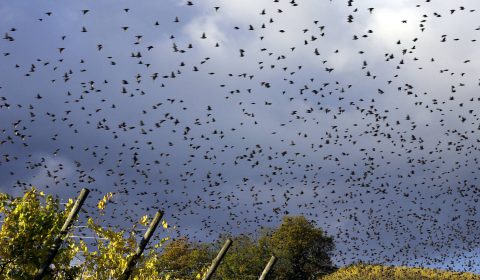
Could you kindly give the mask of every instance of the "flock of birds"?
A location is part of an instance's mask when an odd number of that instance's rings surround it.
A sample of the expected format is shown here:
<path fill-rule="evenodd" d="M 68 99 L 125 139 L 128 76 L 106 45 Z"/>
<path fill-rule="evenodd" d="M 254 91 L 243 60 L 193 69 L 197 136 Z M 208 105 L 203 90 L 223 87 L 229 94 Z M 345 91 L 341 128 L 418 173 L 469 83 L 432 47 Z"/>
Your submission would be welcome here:
<path fill-rule="evenodd" d="M 98 3 L 67 4 L 32 10 L 13 3 L 6 5 L 15 16 L 0 19 L 3 38 L 0 43 L 0 163 L 0 190 L 15 194 L 31 185 L 67 197 L 74 197 L 81 187 L 89 187 L 95 199 L 112 192 L 111 206 L 107 206 L 104 224 L 128 227 L 142 216 L 161 208 L 180 234 L 203 240 L 214 239 L 220 232 L 248 232 L 260 227 L 277 225 L 284 215 L 304 215 L 334 237 L 337 248 L 335 259 L 339 265 L 361 260 L 391 264 L 423 265 L 478 272 L 480 238 L 478 204 L 480 189 L 478 185 L 480 128 L 478 109 L 480 104 L 477 41 L 480 27 L 474 25 L 479 12 L 474 2 L 465 1 L 465 5 L 445 8 L 428 0 L 406 7 L 414 12 L 404 15 L 397 4 L 382 3 L 376 8 L 354 1 L 273 1 L 188 1 L 179 3 L 143 3 L 105 6 Z M 93 197 L 84 208 L 90 216 L 98 216 Z M 390 4 L 399 9 L 382 18 Z"/>

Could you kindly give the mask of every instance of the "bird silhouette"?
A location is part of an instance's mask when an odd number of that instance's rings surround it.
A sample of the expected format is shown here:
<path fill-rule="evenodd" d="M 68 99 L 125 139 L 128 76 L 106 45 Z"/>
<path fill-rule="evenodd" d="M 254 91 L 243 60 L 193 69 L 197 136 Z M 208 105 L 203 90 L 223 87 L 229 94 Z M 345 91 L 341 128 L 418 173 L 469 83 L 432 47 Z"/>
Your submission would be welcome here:
<path fill-rule="evenodd" d="M 139 3 L 126 9 L 87 4 L 76 10 L 66 3 L 53 6 L 37 2 L 32 9 L 23 8 L 22 16 L 0 19 L 4 36 L 0 43 L 0 131 L 0 173 L 2 190 L 14 194 L 33 185 L 65 198 L 74 196 L 81 187 L 90 187 L 92 198 L 83 209 L 89 216 L 100 218 L 104 224 L 126 228 L 154 210 L 163 209 L 180 234 L 211 241 L 223 232 L 236 233 L 276 226 L 284 215 L 304 215 L 334 237 L 337 248 L 334 257 L 336 264 L 345 265 L 359 261 L 433 267 L 478 272 L 478 229 L 479 119 L 477 31 L 475 2 L 462 6 L 451 3 L 411 3 L 375 5 L 352 0 L 346 1 L 272 1 L 247 5 L 226 1 L 221 4 L 197 1 L 179 3 Z M 104 216 L 99 215 L 94 200 L 110 192 L 114 194 Z"/>

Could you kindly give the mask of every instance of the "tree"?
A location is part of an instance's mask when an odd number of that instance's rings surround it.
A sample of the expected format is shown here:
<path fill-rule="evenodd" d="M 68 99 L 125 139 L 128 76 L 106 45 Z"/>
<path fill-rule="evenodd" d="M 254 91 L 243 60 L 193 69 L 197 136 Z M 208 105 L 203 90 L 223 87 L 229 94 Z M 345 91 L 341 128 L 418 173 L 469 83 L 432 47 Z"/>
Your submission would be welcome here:
<path fill-rule="evenodd" d="M 46 196 L 43 192 L 39 192 L 35 188 L 31 188 L 21 197 L 15 198 L 0 192 L 0 215 L 4 219 L 0 231 L 0 279 L 32 279 L 40 265 L 45 260 L 46 256 L 62 226 L 73 204 L 73 199 L 66 206 L 65 211 L 61 211 L 58 200 L 50 195 Z M 44 279 L 73 279 L 79 273 L 79 267 L 70 265 L 79 248 L 75 242 L 66 242 L 60 249 L 53 262 L 52 268 Z"/>
<path fill-rule="evenodd" d="M 248 279 L 254 276 L 258 277 L 269 259 L 271 255 L 275 255 L 277 260 L 269 279 L 296 279 L 300 280 L 315 279 L 319 276 L 330 272 L 334 269 L 330 257 L 334 249 L 333 238 L 325 235 L 321 229 L 315 227 L 314 223 L 309 221 L 303 216 L 291 217 L 293 216 L 286 216 L 279 227 L 275 229 L 265 229 L 258 240 L 252 239 L 249 235 L 229 236 L 233 241 L 232 246 L 219 267 L 216 273 L 217 279 Z"/>
<path fill-rule="evenodd" d="M 191 241 L 186 237 L 182 237 L 172 241 L 165 245 L 162 253 L 159 257 L 159 261 L 157 264 L 157 270 L 167 272 L 175 279 L 197 279 L 199 274 L 200 273 L 207 268 L 214 256 L 209 245 Z"/>
<path fill-rule="evenodd" d="M 118 279 L 123 273 L 127 267 L 128 260 L 134 255 L 138 247 L 137 236 L 137 226 L 141 225 L 146 226 L 150 223 L 148 215 L 144 215 L 139 222 L 132 225 L 132 227 L 128 232 L 124 230 L 119 230 L 109 227 L 103 227 L 97 223 L 92 218 L 88 218 L 87 225 L 93 234 L 97 237 L 94 248 L 88 248 L 83 241 L 81 249 L 83 257 L 81 279 L 89 280 L 104 279 Z M 155 280 L 170 279 L 171 275 L 163 272 L 158 269 L 160 262 L 158 250 L 165 242 L 169 240 L 168 236 L 163 238 L 156 244 L 150 244 L 137 261 L 135 266 L 129 279 L 134 280 Z M 107 193 L 99 202 L 96 207 L 100 209 L 101 216 L 106 206 L 113 197 L 113 193 Z M 163 229 L 168 229 L 168 223 L 163 220 L 162 225 Z"/>
<path fill-rule="evenodd" d="M 290 217 L 286 216 L 279 228 L 265 231 L 257 241 L 248 235 L 224 236 L 216 244 L 193 242 L 185 237 L 168 242 L 169 237 L 162 238 L 155 244 L 149 244 L 137 263 L 130 279 L 137 280 L 199 279 L 206 270 L 227 236 L 233 239 L 233 244 L 216 272 L 216 279 L 248 279 L 252 276 L 258 277 L 272 254 L 279 258 L 270 279 L 314 279 L 319 275 L 332 269 L 330 255 L 334 248 L 333 239 L 325 234 L 311 222 L 303 217 Z M 74 203 L 71 198 L 63 210 L 58 199 L 33 188 L 25 192 L 24 196 L 15 198 L 0 192 L 0 217 L 3 221 L 0 231 L 0 279 L 10 280 L 23 279 L 31 279 L 44 260 Z M 90 232 L 96 239 L 95 245 L 88 245 L 81 239 L 77 240 L 67 237 L 54 259 L 50 270 L 44 279 L 72 280 L 81 278 L 87 280 L 91 279 L 108 280 L 118 278 L 126 267 L 127 261 L 135 252 L 139 238 L 138 225 L 149 225 L 149 216 L 144 216 L 128 230 L 119 230 L 108 227 L 103 227 L 89 217 L 87 224 Z M 113 193 L 108 193 L 96 206 L 102 211 L 113 198 Z M 168 224 L 162 220 L 163 229 L 168 229 Z"/>
<path fill-rule="evenodd" d="M 13 197 L 0 192 L 0 216 L 3 220 L 0 231 L 0 279 L 11 280 L 32 279 L 44 260 L 74 203 L 71 198 L 62 211 L 58 199 L 32 188 L 21 197 Z M 94 219 L 88 218 L 88 227 L 97 238 L 96 246 L 88 246 L 82 240 L 76 241 L 70 237 L 66 239 L 54 259 L 51 267 L 44 279 L 48 280 L 52 279 L 61 280 L 85 279 L 106 280 L 115 279 L 124 271 L 128 259 L 135 251 L 137 247 L 136 228 L 137 224 L 134 224 L 130 232 L 116 230 L 112 228 L 105 228 L 95 223 Z M 170 275 L 159 271 L 159 254 L 158 250 L 169 237 L 161 239 L 159 243 L 151 245 L 140 258 L 130 279 L 135 280 L 154 280 L 169 279 Z M 99 204 L 99 209 L 103 209 L 111 195 L 107 195 Z M 144 216 L 139 224 L 148 224 L 148 216 Z M 164 228 L 168 227 L 167 222 L 162 222 Z M 73 261 L 75 257 L 76 266 Z"/>
<path fill-rule="evenodd" d="M 276 256 L 278 260 L 273 269 L 272 278 L 280 280 L 287 279 L 315 279 L 320 275 L 333 271 L 333 266 L 330 257 L 334 249 L 334 245 L 333 238 L 325 235 L 321 229 L 315 227 L 315 223 L 308 221 L 304 216 L 285 216 L 282 222 L 278 229 L 265 232 L 259 240 L 261 246 Z"/>
<path fill-rule="evenodd" d="M 89 218 L 87 224 L 88 226 L 98 238 L 96 244 L 96 248 L 88 248 L 83 242 L 81 248 L 83 256 L 81 279 L 89 280 L 102 279 L 117 279 L 122 273 L 126 267 L 127 261 L 134 253 L 138 245 L 136 240 L 135 225 L 127 235 L 125 231 L 117 231 L 111 228 L 104 228 L 95 223 L 93 219 Z M 158 249 L 169 237 L 160 240 L 160 243 L 155 244 L 141 256 L 136 265 L 130 279 L 135 280 L 150 280 L 164 279 L 170 277 L 168 274 L 163 273 L 157 269 L 160 263 L 158 252 L 154 249 Z"/>
<path fill-rule="evenodd" d="M 225 236 L 219 240 L 223 241 L 228 237 L 233 241 L 231 247 L 225 256 L 222 262 L 215 273 L 216 279 L 228 280 L 243 279 L 248 279 L 252 276 L 259 276 L 263 270 L 264 266 L 270 257 L 267 251 L 260 247 L 257 242 L 245 234 L 242 234 L 237 236 Z M 224 242 L 220 242 L 222 246 Z"/>

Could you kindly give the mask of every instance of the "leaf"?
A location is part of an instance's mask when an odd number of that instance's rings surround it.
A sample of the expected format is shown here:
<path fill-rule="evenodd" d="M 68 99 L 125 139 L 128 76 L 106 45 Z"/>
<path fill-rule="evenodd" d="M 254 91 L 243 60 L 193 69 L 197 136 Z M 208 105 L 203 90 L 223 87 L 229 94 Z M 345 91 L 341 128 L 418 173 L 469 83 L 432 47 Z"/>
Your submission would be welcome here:
<path fill-rule="evenodd" d="M 109 192 L 98 202 L 97 207 L 98 208 L 101 210 L 105 210 L 104 209 L 108 201 L 110 201 L 113 196 L 113 193 L 111 192 Z"/>
<path fill-rule="evenodd" d="M 144 226 L 147 226 L 148 224 L 148 219 L 149 221 L 148 216 L 149 215 L 147 215 L 143 216 L 140 220 L 140 224 Z"/>
<path fill-rule="evenodd" d="M 102 200 L 98 202 L 97 207 L 98 209 L 103 210 L 104 210 L 105 206 L 105 202 Z"/>

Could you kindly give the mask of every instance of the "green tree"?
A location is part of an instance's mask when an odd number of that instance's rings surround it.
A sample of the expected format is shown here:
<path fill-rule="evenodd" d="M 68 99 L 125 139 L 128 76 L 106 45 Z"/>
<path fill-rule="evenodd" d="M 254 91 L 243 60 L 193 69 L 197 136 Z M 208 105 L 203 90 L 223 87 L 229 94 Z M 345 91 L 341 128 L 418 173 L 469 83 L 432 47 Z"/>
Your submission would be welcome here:
<path fill-rule="evenodd" d="M 87 247 L 81 240 L 81 251 L 83 260 L 82 265 L 81 279 L 88 280 L 104 280 L 116 279 L 121 276 L 127 266 L 128 260 L 134 255 L 138 245 L 138 232 L 137 228 L 139 225 L 146 226 L 151 223 L 147 214 L 141 218 L 139 222 L 132 225 L 132 227 L 129 231 L 123 230 L 119 230 L 109 227 L 103 227 L 97 223 L 91 218 L 88 219 L 87 226 L 97 238 L 94 246 Z M 165 242 L 169 240 L 169 236 L 162 238 L 157 244 L 149 244 L 138 260 L 130 277 L 131 280 L 154 280 L 171 279 L 171 274 L 162 272 L 158 268 L 160 264 L 159 250 Z M 113 193 L 108 193 L 98 202 L 97 206 L 100 210 L 101 215 L 104 215 L 103 211 L 112 199 L 114 195 Z M 169 229 L 168 223 L 163 220 L 162 225 L 163 229 Z M 160 229 L 156 229 L 157 234 Z"/>
<path fill-rule="evenodd" d="M 286 216 L 279 228 L 265 231 L 257 241 L 248 235 L 230 236 L 234 242 L 216 273 L 216 279 L 247 279 L 258 276 L 272 254 L 279 258 L 270 279 L 312 279 L 332 269 L 331 254 L 334 248 L 333 240 L 311 222 L 303 217 L 290 217 Z M 14 197 L 0 193 L 0 219 L 3 219 L 0 231 L 0 279 L 31 279 L 45 258 L 73 205 L 71 198 L 63 210 L 57 198 L 44 194 L 33 188 L 25 192 L 23 197 Z M 126 267 L 127 261 L 134 253 L 138 245 L 139 235 L 137 228 L 138 224 L 149 225 L 149 216 L 145 216 L 128 231 L 123 231 L 112 228 L 104 228 L 89 217 L 87 224 L 92 234 L 97 237 L 95 245 L 87 246 L 84 241 L 67 238 L 55 258 L 48 274 L 44 279 L 88 279 L 108 280 L 118 278 Z M 138 261 L 132 274 L 132 280 L 200 279 L 222 245 L 227 236 L 223 236 L 217 244 L 193 242 L 185 238 L 179 238 L 167 243 L 168 235 L 155 244 L 150 244 Z M 108 193 L 99 202 L 97 206 L 102 214 L 109 201 L 113 199 L 114 194 Z M 162 220 L 162 228 L 168 229 L 168 224 Z"/>
<path fill-rule="evenodd" d="M 239 279 L 249 279 L 252 275 L 257 277 L 260 275 L 270 256 L 266 250 L 258 245 L 258 243 L 247 235 L 243 234 L 236 236 L 225 236 L 219 240 L 224 241 L 228 237 L 233 241 L 229 250 L 215 273 L 216 279 L 232 280 Z M 225 242 L 220 242 L 218 248 Z"/>
<path fill-rule="evenodd" d="M 175 279 L 197 279 L 202 272 L 207 268 L 214 256 L 213 256 L 210 245 L 191 241 L 186 237 L 181 237 L 166 244 L 161 255 L 159 257 L 159 261 L 157 264 L 157 270 L 167 272 Z"/>
<path fill-rule="evenodd" d="M 332 237 L 326 236 L 322 229 L 316 228 L 314 223 L 301 216 L 285 216 L 282 222 L 278 229 L 272 230 L 264 233 L 259 240 L 260 245 L 279 259 L 273 268 L 272 275 L 272 279 L 284 280 L 291 279 L 305 280 L 310 279 L 316 279 L 318 276 L 332 271 L 333 267 L 331 259 L 331 255 L 334 249 L 334 242 Z"/>
<path fill-rule="evenodd" d="M 88 226 L 98 238 L 94 248 L 89 248 L 82 242 L 81 250 L 83 257 L 81 279 L 89 280 L 102 279 L 117 279 L 125 269 L 127 264 L 127 260 L 133 255 L 138 245 L 134 226 L 128 234 L 124 231 L 118 231 L 111 228 L 104 228 L 98 225 L 90 218 L 87 223 Z M 135 280 L 147 280 L 168 279 L 169 275 L 161 272 L 157 268 L 160 263 L 159 256 L 157 250 L 169 237 L 160 240 L 160 242 L 149 247 L 151 248 L 145 251 L 138 261 L 130 279 Z"/>
<path fill-rule="evenodd" d="M 45 260 L 48 250 L 52 247 L 54 239 L 59 232 L 73 204 L 71 199 L 67 205 L 65 211 L 61 211 L 58 199 L 31 188 L 21 197 L 15 198 L 0 192 L 0 215 L 3 220 L 0 231 L 0 279 L 32 279 L 40 265 Z M 66 242 L 60 249 L 53 262 L 52 268 L 44 279 L 73 279 L 79 273 L 79 267 L 70 265 L 79 248 L 75 242 Z"/>
<path fill-rule="evenodd" d="M 216 272 L 216 279 L 248 279 L 252 277 L 258 277 L 263 270 L 271 255 L 275 255 L 277 260 L 269 279 L 294 279 L 299 280 L 316 279 L 321 275 L 331 272 L 334 268 L 330 257 L 334 249 L 334 245 L 333 238 L 325 235 L 321 229 L 316 227 L 314 223 L 301 216 L 286 216 L 278 228 L 264 230 L 258 240 L 253 239 L 249 235 L 227 236 L 233 240 L 232 246 L 226 255 L 223 261 Z"/>
<path fill-rule="evenodd" d="M 21 197 L 13 197 L 0 192 L 0 219 L 2 220 L 0 232 L 0 279 L 11 280 L 17 280 L 32 279 L 38 269 L 46 258 L 47 254 L 69 213 L 73 205 L 74 201 L 70 199 L 65 208 L 61 209 L 58 199 L 32 188 Z M 70 280 L 77 279 L 108 280 L 117 278 L 125 269 L 128 258 L 133 255 L 137 246 L 136 223 L 129 233 L 111 228 L 105 228 L 97 224 L 90 217 L 87 224 L 91 231 L 97 238 L 96 246 L 88 246 L 81 240 L 77 241 L 67 237 L 54 259 L 50 270 L 44 279 Z M 158 268 L 160 264 L 159 255 L 159 249 L 168 237 L 161 239 L 159 243 L 150 245 L 140 258 L 130 280 L 152 280 L 171 279 L 170 275 L 161 272 Z M 112 195 L 108 194 L 99 202 L 98 206 L 102 211 Z M 144 216 L 138 224 L 148 225 L 148 216 Z M 162 221 L 163 228 L 168 228 L 167 223 Z M 73 261 L 75 257 L 76 266 Z"/>

